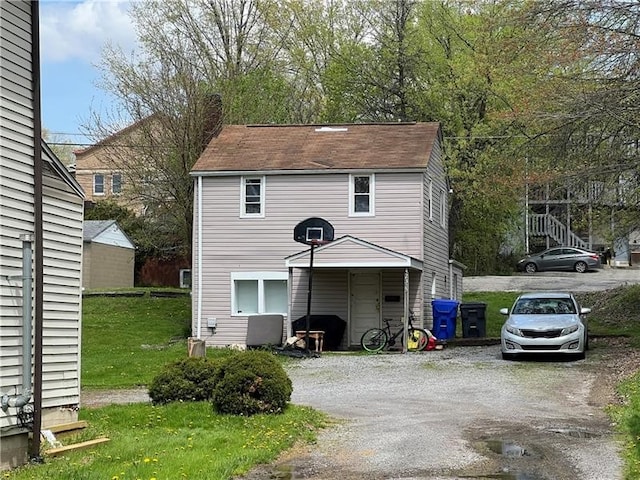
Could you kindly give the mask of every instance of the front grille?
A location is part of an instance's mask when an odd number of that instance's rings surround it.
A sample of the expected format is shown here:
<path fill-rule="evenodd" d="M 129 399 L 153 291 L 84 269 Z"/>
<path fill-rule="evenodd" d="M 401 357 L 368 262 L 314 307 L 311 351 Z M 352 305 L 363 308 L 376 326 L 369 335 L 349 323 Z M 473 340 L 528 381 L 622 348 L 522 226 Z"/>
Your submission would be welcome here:
<path fill-rule="evenodd" d="M 521 346 L 522 350 L 534 351 L 543 350 L 558 350 L 562 347 L 559 345 L 523 345 Z"/>
<path fill-rule="evenodd" d="M 536 330 L 521 330 L 522 334 L 525 338 L 556 338 L 561 336 L 562 329 L 555 329 L 553 330 L 540 331 Z"/>

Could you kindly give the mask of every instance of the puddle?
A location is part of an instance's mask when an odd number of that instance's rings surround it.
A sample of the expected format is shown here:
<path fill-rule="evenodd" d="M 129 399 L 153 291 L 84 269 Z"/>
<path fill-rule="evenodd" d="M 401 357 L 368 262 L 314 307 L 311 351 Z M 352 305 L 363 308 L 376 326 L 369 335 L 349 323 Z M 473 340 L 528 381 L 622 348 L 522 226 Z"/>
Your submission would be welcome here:
<path fill-rule="evenodd" d="M 268 477 L 269 480 L 298 480 L 306 478 L 298 472 L 298 468 L 294 465 L 290 464 L 283 464 L 275 467 L 270 473 Z"/>
<path fill-rule="evenodd" d="M 499 455 L 511 458 L 523 457 L 529 454 L 523 447 L 515 443 L 507 441 L 495 440 L 487 440 L 486 444 L 490 451 Z"/>

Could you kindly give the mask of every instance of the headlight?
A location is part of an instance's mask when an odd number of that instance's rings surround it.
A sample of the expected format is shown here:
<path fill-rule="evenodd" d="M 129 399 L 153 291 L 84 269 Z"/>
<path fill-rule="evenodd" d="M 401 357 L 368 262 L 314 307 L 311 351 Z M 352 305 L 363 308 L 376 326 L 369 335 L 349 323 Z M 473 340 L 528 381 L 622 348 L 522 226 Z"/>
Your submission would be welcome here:
<path fill-rule="evenodd" d="M 523 336 L 520 330 L 520 329 L 517 328 L 510 325 L 506 325 L 505 327 L 506 331 L 514 335 L 519 336 Z"/>
<path fill-rule="evenodd" d="M 564 328 L 561 333 L 562 336 L 571 334 L 572 333 L 577 331 L 579 327 L 577 324 L 576 324 L 569 327 Z"/>

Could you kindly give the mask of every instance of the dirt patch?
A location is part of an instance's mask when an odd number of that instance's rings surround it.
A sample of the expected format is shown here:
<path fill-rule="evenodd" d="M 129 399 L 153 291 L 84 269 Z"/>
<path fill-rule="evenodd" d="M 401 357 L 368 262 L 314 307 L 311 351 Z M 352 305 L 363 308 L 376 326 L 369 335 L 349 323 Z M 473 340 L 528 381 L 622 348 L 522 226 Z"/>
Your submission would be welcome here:
<path fill-rule="evenodd" d="M 95 408 L 113 404 L 120 404 L 139 403 L 150 402 L 147 388 L 137 388 L 133 389 L 101 390 L 81 390 L 80 407 Z"/>

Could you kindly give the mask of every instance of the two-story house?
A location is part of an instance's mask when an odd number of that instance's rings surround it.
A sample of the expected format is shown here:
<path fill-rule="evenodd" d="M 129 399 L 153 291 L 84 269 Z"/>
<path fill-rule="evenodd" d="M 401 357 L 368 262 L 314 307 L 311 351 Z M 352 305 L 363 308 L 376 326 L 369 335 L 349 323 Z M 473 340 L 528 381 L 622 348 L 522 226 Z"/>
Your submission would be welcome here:
<path fill-rule="evenodd" d="M 134 147 L 139 144 L 145 144 L 145 133 L 147 129 L 151 128 L 154 116 L 150 116 L 132 124 L 105 138 L 96 144 L 74 152 L 75 156 L 74 174 L 76 179 L 86 193 L 87 202 L 94 203 L 108 199 L 113 200 L 121 206 L 132 209 L 135 213 L 141 213 L 144 207 L 140 202 L 131 198 L 126 193 L 128 172 L 122 166 L 130 162 L 124 158 L 133 158 L 140 155 L 140 149 Z"/>
<path fill-rule="evenodd" d="M 0 179 L 0 470 L 26 463 L 29 451 L 34 457 L 39 455 L 41 428 L 76 420 L 80 394 L 81 277 L 83 200 L 82 189 L 41 139 L 38 14 L 39 2 L 21 1 L 2 1 L 0 5 Z"/>
<path fill-rule="evenodd" d="M 321 217 L 334 227 L 334 241 L 317 247 L 313 265 L 312 315 L 336 315 L 347 323 L 339 348 L 347 349 L 358 344 L 365 329 L 381 325 L 384 318 L 401 319 L 409 306 L 426 327 L 432 327 L 431 301 L 436 298 L 456 298 L 461 295 L 462 275 L 459 266 L 448 258 L 448 187 L 443 165 L 441 128 L 438 123 L 396 123 L 319 126 L 227 126 L 213 139 L 191 171 L 195 179 L 193 267 L 193 335 L 214 347 L 245 343 L 248 317 L 257 314 L 283 314 L 283 335 L 291 335 L 291 322 L 306 314 L 310 249 L 294 240 L 294 227 L 309 217 Z"/>

